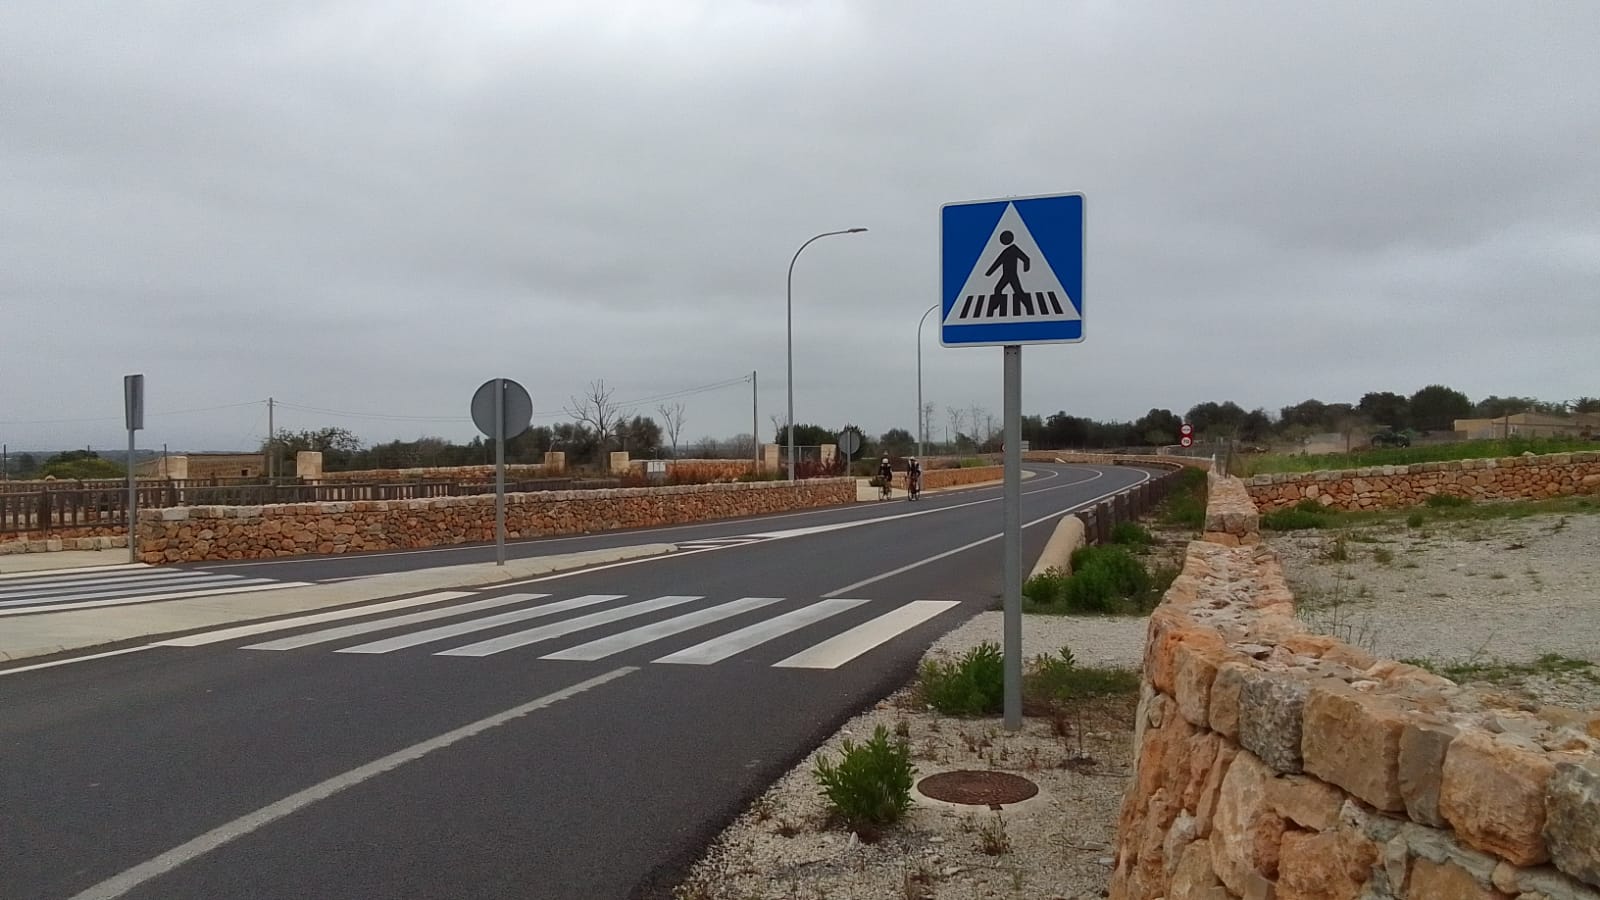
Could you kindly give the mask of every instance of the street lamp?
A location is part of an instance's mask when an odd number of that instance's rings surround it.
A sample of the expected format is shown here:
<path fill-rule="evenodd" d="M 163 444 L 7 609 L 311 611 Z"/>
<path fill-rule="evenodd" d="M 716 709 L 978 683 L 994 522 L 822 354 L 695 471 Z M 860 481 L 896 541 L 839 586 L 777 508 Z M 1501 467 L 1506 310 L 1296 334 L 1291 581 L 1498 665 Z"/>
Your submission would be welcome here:
<path fill-rule="evenodd" d="M 801 252 L 814 241 L 827 236 L 861 233 L 867 231 L 863 226 L 844 230 L 827 232 L 814 236 L 801 245 L 792 259 L 788 272 L 787 305 L 787 389 L 788 411 L 787 429 L 788 481 L 795 482 L 795 455 L 793 385 L 792 318 L 792 277 L 794 266 Z"/>
<path fill-rule="evenodd" d="M 924 312 L 919 322 L 917 333 L 917 401 L 916 422 L 918 426 L 918 454 L 919 458 L 926 455 L 924 446 L 926 430 L 923 414 L 922 369 L 922 352 L 921 335 L 922 327 L 929 313 L 933 312 L 941 308 L 941 304 L 934 304 Z"/>

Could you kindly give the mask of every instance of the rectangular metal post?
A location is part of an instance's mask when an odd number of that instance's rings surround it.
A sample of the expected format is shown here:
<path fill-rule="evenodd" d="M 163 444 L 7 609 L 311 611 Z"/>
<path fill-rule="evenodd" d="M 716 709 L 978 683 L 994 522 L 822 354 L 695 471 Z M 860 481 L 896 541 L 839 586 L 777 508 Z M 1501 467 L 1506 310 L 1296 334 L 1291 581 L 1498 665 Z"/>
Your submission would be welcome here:
<path fill-rule="evenodd" d="M 496 517 L 496 556 L 497 566 L 504 566 L 506 562 L 505 543 L 505 463 L 504 459 L 505 405 L 505 379 L 497 379 L 495 391 L 495 445 L 496 491 L 495 513 Z"/>
<path fill-rule="evenodd" d="M 131 426 L 128 430 L 127 463 L 127 534 L 129 550 L 129 563 L 138 563 L 137 540 L 137 497 L 136 488 L 137 482 L 134 457 L 135 451 L 135 431 Z"/>
<path fill-rule="evenodd" d="M 1004 727 L 1011 732 L 1022 728 L 1021 680 L 1022 676 L 1021 591 L 1021 492 L 1020 488 L 1021 438 L 1021 345 L 1007 345 L 1003 347 L 1004 363 L 1003 413 L 1004 419 L 1004 565 L 1003 621 L 1004 669 Z"/>

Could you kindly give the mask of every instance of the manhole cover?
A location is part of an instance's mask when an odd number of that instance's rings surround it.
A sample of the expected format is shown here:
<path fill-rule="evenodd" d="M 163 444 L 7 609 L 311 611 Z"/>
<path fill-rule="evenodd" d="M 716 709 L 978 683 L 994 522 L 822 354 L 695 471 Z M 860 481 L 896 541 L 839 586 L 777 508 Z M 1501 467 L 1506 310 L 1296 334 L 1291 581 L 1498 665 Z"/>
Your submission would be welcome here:
<path fill-rule="evenodd" d="M 1026 778 L 1003 772 L 980 770 L 959 770 L 931 775 L 918 782 L 918 790 L 927 797 L 947 802 L 971 805 L 996 806 L 1028 800 L 1038 793 L 1038 786 Z"/>

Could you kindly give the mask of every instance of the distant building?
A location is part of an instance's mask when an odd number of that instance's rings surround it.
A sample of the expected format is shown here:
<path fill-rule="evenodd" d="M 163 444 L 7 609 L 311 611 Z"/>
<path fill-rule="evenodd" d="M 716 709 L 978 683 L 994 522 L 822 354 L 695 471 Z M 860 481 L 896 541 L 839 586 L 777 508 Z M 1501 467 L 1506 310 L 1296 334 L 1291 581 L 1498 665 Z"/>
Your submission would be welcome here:
<path fill-rule="evenodd" d="M 1600 433 L 1600 413 L 1581 413 L 1566 417 L 1540 413 L 1525 412 L 1501 417 L 1474 419 L 1456 419 L 1452 427 L 1459 437 L 1466 439 L 1503 439 L 1509 436 L 1534 437 L 1591 437 Z"/>
<path fill-rule="evenodd" d="M 204 480 L 234 478 L 257 478 L 265 476 L 265 456 L 260 453 L 187 453 L 180 455 L 161 456 L 137 464 L 137 476 L 145 477 Z"/>

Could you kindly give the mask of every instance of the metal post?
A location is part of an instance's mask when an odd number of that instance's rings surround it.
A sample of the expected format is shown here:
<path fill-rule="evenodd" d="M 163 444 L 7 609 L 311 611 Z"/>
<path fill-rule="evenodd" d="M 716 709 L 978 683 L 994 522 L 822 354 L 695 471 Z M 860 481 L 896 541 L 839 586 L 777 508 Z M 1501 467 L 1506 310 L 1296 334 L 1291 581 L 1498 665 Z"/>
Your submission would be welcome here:
<path fill-rule="evenodd" d="M 128 494 L 127 505 L 127 531 L 130 563 L 138 563 L 136 532 L 136 512 L 137 508 L 135 458 L 135 431 L 131 426 L 128 430 L 127 463 L 127 490 Z"/>
<path fill-rule="evenodd" d="M 496 554 L 497 566 L 504 566 L 506 562 L 505 541 L 505 467 L 504 463 L 505 399 L 505 379 L 497 379 L 495 391 L 495 420 L 496 512 Z"/>
<path fill-rule="evenodd" d="M 759 439 L 759 421 L 757 375 L 757 371 L 753 370 L 751 378 L 752 382 L 752 429 L 753 451 L 753 474 L 758 474 L 761 470 L 762 455 L 761 451 L 762 445 Z"/>
<path fill-rule="evenodd" d="M 826 232 L 812 237 L 802 244 L 793 257 L 788 272 L 786 302 L 787 366 L 787 442 L 788 460 L 788 480 L 792 483 L 795 479 L 795 464 L 793 368 L 792 313 L 792 276 L 795 264 L 801 252 L 811 243 L 823 237 L 866 232 L 867 228 L 857 227 L 839 231 Z"/>
<path fill-rule="evenodd" d="M 917 409 L 916 413 L 918 452 L 919 457 L 925 456 L 926 424 L 924 419 L 922 383 L 922 351 L 921 334 L 922 326 L 928 314 L 940 308 L 940 304 L 934 304 L 924 312 L 919 322 L 917 333 Z"/>
<path fill-rule="evenodd" d="M 1020 489 L 1021 393 L 1021 346 L 1007 344 L 1004 348 L 1004 395 L 1003 404 L 1004 426 L 1004 565 L 1003 622 L 1004 652 L 1004 727 L 1011 732 L 1022 728 L 1021 689 L 1022 650 L 1021 645 L 1021 493 Z"/>

